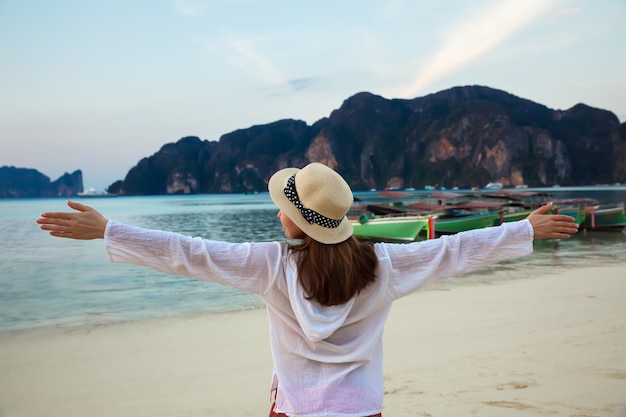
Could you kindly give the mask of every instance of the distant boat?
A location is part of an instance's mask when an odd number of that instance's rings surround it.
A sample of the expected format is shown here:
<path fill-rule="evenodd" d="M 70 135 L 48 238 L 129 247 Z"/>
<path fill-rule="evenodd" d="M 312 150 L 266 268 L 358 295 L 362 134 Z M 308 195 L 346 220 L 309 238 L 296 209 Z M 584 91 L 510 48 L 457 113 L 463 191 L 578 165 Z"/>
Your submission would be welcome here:
<path fill-rule="evenodd" d="M 587 215 L 585 219 L 580 225 L 585 229 L 597 230 L 610 229 L 622 229 L 626 228 L 626 212 L 623 203 L 613 206 L 607 207 L 599 205 L 587 207 Z"/>
<path fill-rule="evenodd" d="M 485 189 L 499 189 L 503 188 L 503 184 L 499 182 L 489 182 L 485 187 Z"/>
<path fill-rule="evenodd" d="M 77 193 L 79 197 L 87 198 L 100 197 L 115 197 L 116 195 L 117 194 L 113 194 L 106 192 L 108 191 L 100 191 L 93 188 L 88 188 L 86 191 Z"/>

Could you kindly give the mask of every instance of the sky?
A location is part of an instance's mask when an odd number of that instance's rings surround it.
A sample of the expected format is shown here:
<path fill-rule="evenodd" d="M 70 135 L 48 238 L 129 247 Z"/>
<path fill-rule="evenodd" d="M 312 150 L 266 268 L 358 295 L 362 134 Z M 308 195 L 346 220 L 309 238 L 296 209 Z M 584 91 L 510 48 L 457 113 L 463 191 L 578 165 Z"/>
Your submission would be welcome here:
<path fill-rule="evenodd" d="M 611 111 L 626 122 L 626 0 L 315 0 L 0 0 L 0 165 L 37 169 L 54 181 L 67 172 L 82 170 L 84 187 L 102 190 L 123 177 L 138 161 L 187 135 L 214 141 L 232 131 L 284 119 L 299 119 L 311 124 L 328 115 L 352 95 L 365 91 L 388 98 L 415 98 L 457 86 L 482 84 L 563 111 L 579 103 Z"/>

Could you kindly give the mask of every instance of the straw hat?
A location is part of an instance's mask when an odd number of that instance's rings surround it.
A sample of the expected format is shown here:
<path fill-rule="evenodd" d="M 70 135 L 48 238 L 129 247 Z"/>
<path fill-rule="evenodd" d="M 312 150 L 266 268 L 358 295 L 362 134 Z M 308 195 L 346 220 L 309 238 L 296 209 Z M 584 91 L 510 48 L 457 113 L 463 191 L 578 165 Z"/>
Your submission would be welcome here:
<path fill-rule="evenodd" d="M 325 244 L 333 244 L 343 242 L 353 234 L 353 228 L 351 222 L 347 219 L 346 215 L 353 202 L 353 194 L 348 184 L 339 174 L 327 166 L 320 163 L 312 163 L 302 168 L 284 168 L 271 176 L 268 186 L 270 195 L 273 201 L 302 231 L 313 239 Z"/>

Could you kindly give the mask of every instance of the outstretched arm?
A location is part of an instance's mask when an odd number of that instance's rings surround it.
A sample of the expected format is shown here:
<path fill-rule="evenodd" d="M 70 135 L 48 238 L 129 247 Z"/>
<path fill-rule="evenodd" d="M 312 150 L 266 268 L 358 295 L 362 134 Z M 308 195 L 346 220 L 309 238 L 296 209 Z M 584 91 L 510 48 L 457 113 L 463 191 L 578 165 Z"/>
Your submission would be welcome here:
<path fill-rule="evenodd" d="M 65 212 L 45 212 L 36 220 L 41 229 L 56 237 L 86 240 L 105 238 L 104 246 L 110 262 L 121 262 L 143 266 L 169 274 L 190 276 L 200 280 L 217 283 L 257 294 L 265 294 L 283 270 L 282 260 L 287 246 L 278 242 L 230 243 L 186 236 L 178 233 L 136 227 L 109 220 L 93 208 L 76 202 L 68 201 L 68 206 L 75 211 Z"/>
<path fill-rule="evenodd" d="M 574 218 L 570 216 L 559 214 L 547 214 L 552 208 L 553 203 L 549 203 L 533 211 L 527 218 L 530 222 L 533 228 L 534 234 L 534 239 L 561 238 L 569 238 L 571 234 L 578 232 L 578 226 L 575 222 Z"/>
<path fill-rule="evenodd" d="M 72 201 L 68 201 L 66 204 L 76 212 L 50 212 L 42 213 L 40 218 L 36 220 L 42 230 L 48 231 L 51 236 L 84 240 L 103 238 L 108 220 L 100 213 L 91 207 Z"/>

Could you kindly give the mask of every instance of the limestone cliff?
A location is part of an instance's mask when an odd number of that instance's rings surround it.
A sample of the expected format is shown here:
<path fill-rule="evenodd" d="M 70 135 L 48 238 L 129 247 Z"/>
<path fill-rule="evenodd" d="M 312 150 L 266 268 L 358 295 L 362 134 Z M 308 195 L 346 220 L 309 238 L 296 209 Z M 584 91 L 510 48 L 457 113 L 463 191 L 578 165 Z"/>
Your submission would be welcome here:
<path fill-rule="evenodd" d="M 37 197 L 63 197 L 72 196 L 83 191 L 83 179 L 81 170 L 76 170 L 72 174 L 66 173 L 56 180 L 52 182 L 49 177 L 34 169 L 30 168 L 20 168 L 12 166 L 4 166 L 0 168 L 0 198 Z"/>
<path fill-rule="evenodd" d="M 490 182 L 502 182 L 505 186 L 588 185 L 600 183 L 626 183 L 626 128 L 613 113 L 579 104 L 567 110 L 554 110 L 503 91 L 481 86 L 464 86 L 409 100 L 389 99 L 365 92 L 350 97 L 328 116 L 309 126 L 304 121 L 286 119 L 225 134 L 217 142 L 190 137 L 166 145 L 151 157 L 145 158 L 131 169 L 124 180 L 109 187 L 109 191 L 125 194 L 218 193 L 266 191 L 268 178 L 275 170 L 288 166 L 302 166 L 313 161 L 323 162 L 339 171 L 354 189 L 422 187 L 428 184 L 448 187 L 482 187 Z"/>

